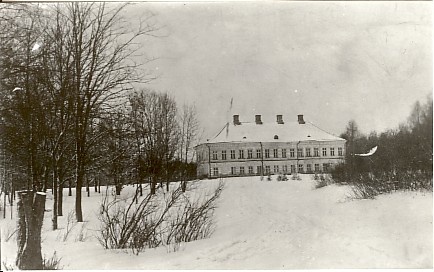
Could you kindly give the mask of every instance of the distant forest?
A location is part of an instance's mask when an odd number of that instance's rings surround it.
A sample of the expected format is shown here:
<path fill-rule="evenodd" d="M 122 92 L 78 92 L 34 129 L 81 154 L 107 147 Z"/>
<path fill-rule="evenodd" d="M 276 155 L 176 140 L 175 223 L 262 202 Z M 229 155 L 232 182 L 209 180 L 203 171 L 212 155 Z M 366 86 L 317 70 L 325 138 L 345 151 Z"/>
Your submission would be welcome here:
<path fill-rule="evenodd" d="M 396 128 L 380 133 L 374 131 L 367 134 L 360 132 L 355 120 L 349 121 L 345 132 L 339 136 L 347 140 L 346 155 L 346 160 L 345 164 L 337 166 L 332 172 L 333 181 L 340 183 L 347 183 L 355 185 L 362 191 L 363 197 L 371 197 L 384 192 L 402 189 L 416 190 L 421 189 L 432 190 L 433 156 L 433 102 L 431 93 L 424 102 L 416 101 L 413 107 L 410 116 Z M 356 155 L 365 153 L 375 146 L 379 147 L 373 155 L 364 157 Z"/>

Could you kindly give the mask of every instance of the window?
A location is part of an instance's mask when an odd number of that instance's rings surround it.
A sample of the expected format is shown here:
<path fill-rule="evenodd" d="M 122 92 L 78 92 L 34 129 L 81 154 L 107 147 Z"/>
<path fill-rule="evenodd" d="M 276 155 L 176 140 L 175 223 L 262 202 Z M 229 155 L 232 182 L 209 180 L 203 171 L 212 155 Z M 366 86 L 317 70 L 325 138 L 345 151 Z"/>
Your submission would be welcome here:
<path fill-rule="evenodd" d="M 338 147 L 338 156 L 343 156 L 343 151 L 342 147 Z"/>
<path fill-rule="evenodd" d="M 287 153 L 286 155 L 286 149 L 282 149 L 281 154 L 282 154 L 282 158 L 286 158 Z"/>
<path fill-rule="evenodd" d="M 269 149 L 265 149 L 265 158 L 270 158 L 270 150 Z"/>
<path fill-rule="evenodd" d="M 257 166 L 257 174 L 262 174 L 262 166 Z"/>
<path fill-rule="evenodd" d="M 248 149 L 248 150 L 247 154 L 248 152 L 247 156 L 248 154 L 248 159 L 252 159 L 253 157 L 252 153 L 253 155 L 253 150 L 252 149 Z"/>
<path fill-rule="evenodd" d="M 303 149 L 302 148 L 298 148 L 297 151 L 297 156 L 299 157 L 303 157 Z"/>
<path fill-rule="evenodd" d="M 212 156 L 213 160 L 217 160 L 218 158 L 217 151 L 212 151 Z"/>
<path fill-rule="evenodd" d="M 265 169 L 265 173 L 268 174 L 271 172 L 270 167 L 271 166 L 266 166 Z"/>
<path fill-rule="evenodd" d="M 235 150 L 231 150 L 230 153 L 231 153 L 230 156 L 231 154 L 231 159 L 235 159 Z"/>
<path fill-rule="evenodd" d="M 244 175 L 245 171 L 244 172 L 244 167 L 240 167 L 240 172 L 239 170 L 240 175 Z"/>
<path fill-rule="evenodd" d="M 213 167 L 213 176 L 218 176 L 219 174 L 219 169 L 215 167 L 214 169 Z"/>
<path fill-rule="evenodd" d="M 329 164 L 328 163 L 324 163 L 323 166 L 323 171 L 325 172 L 329 171 Z"/>
<path fill-rule="evenodd" d="M 295 157 L 295 149 L 291 148 L 290 151 L 290 157 L 293 158 Z"/>
<path fill-rule="evenodd" d="M 311 148 L 306 148 L 306 157 L 311 157 Z"/>
<path fill-rule="evenodd" d="M 283 168 L 283 172 L 286 173 L 287 173 L 287 165 L 284 165 Z"/>
<path fill-rule="evenodd" d="M 315 164 L 314 166 L 315 168 L 315 172 L 320 172 L 320 165 L 319 164 Z"/>
<path fill-rule="evenodd" d="M 319 148 L 314 148 L 314 157 L 319 157 Z"/>
<path fill-rule="evenodd" d="M 227 155 L 226 150 L 223 150 L 221 156 L 222 154 L 222 160 L 226 160 L 227 159 Z"/>
<path fill-rule="evenodd" d="M 296 168 L 295 165 L 291 165 L 291 173 L 295 173 L 296 172 Z"/>
<path fill-rule="evenodd" d="M 261 158 L 261 149 L 256 149 L 256 158 Z"/>
<path fill-rule="evenodd" d="M 253 174 L 254 173 L 253 170 L 253 166 L 249 166 L 248 168 L 248 172 L 249 174 Z"/>
<path fill-rule="evenodd" d="M 273 149 L 273 157 L 276 158 L 278 157 L 278 149 Z"/>
<path fill-rule="evenodd" d="M 303 171 L 303 166 L 304 165 L 300 164 L 298 166 L 298 171 L 299 173 L 303 173 L 304 169 Z"/>
<path fill-rule="evenodd" d="M 327 156 L 327 148 L 322 148 L 322 156 Z"/>
<path fill-rule="evenodd" d="M 311 164 L 307 164 L 307 171 L 308 173 L 312 172 L 312 166 L 311 168 L 312 165 Z"/>
<path fill-rule="evenodd" d="M 231 167 L 231 175 L 236 175 L 236 167 Z"/>
<path fill-rule="evenodd" d="M 330 148 L 330 156 L 335 156 L 335 149 L 334 148 Z"/>
<path fill-rule="evenodd" d="M 280 166 L 276 165 L 274 167 L 274 173 L 278 173 L 279 171 L 279 167 Z"/>
<path fill-rule="evenodd" d="M 239 159 L 244 159 L 244 150 L 239 150 Z"/>

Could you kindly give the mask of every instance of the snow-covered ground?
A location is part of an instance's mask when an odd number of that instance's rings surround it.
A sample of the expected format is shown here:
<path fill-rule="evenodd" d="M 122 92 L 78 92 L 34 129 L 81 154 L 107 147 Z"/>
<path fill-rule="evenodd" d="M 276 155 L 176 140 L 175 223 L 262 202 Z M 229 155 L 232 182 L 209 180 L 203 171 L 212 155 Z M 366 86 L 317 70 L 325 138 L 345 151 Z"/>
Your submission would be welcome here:
<path fill-rule="evenodd" d="M 59 217 L 59 230 L 51 231 L 51 213 L 46 211 L 44 224 L 42 251 L 48 258 L 55 250 L 61 259 L 61 265 L 65 269 L 289 269 L 342 268 L 433 268 L 433 204 L 432 193 L 424 192 L 397 192 L 393 194 L 379 196 L 374 200 L 349 200 L 349 187 L 332 185 L 316 190 L 310 175 L 301 175 L 303 180 L 278 182 L 274 176 L 272 181 L 261 181 L 259 177 L 228 178 L 215 214 L 217 223 L 216 230 L 211 238 L 182 244 L 179 250 L 175 252 L 170 248 L 164 247 L 148 249 L 137 256 L 126 250 L 104 250 L 94 236 L 99 225 L 96 214 L 101 195 L 92 191 L 90 197 L 83 196 L 83 209 L 85 222 L 76 224 L 68 237 L 64 238 L 68 212 L 73 210 L 74 197 L 64 196 L 64 216 Z M 11 221 L 9 212 L 6 219 L 0 218 L 2 232 L 1 253 L 2 263 L 13 264 L 16 252 L 16 242 L 14 238 L 5 242 L 5 237 L 15 230 L 16 214 Z M 201 184 L 208 187 L 214 187 L 219 180 L 204 180 Z M 52 196 L 49 192 L 46 207 L 51 210 Z M 78 241 L 80 231 L 85 237 L 84 241 Z M 134 188 L 128 187 L 122 192 L 126 193 Z"/>

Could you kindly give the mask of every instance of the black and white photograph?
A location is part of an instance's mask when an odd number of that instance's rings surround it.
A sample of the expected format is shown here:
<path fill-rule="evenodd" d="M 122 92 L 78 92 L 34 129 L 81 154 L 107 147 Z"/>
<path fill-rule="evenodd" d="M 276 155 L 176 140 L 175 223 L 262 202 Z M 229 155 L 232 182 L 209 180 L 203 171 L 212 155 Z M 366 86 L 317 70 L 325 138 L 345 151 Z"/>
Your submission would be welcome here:
<path fill-rule="evenodd" d="M 257 270 L 378 269 L 433 269 L 433 6 L 431 1 L 182 1 L 105 2 L 101 1 L 43 2 L 7 1 L 0 4 L 0 270 Z"/>

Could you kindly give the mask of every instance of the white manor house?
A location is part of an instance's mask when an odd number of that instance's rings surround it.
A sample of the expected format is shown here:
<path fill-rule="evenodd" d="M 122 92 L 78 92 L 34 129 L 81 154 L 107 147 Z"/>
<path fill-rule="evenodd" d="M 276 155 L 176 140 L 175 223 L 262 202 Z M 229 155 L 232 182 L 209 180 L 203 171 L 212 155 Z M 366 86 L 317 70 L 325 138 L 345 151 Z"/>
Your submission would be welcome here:
<path fill-rule="evenodd" d="M 303 115 L 298 115 L 298 120 L 293 122 L 284 122 L 282 115 L 276 115 L 276 122 L 268 123 L 263 123 L 260 115 L 255 115 L 255 122 L 240 122 L 239 115 L 233 115 L 233 122 L 228 124 L 216 137 L 196 146 L 197 162 L 197 173 L 199 177 L 219 177 L 232 176 L 263 175 L 283 173 L 287 174 L 298 173 L 314 173 L 327 172 L 335 165 L 344 161 L 346 140 L 333 135 L 304 120 Z"/>

